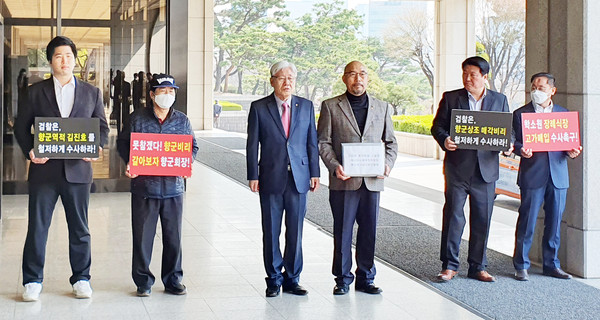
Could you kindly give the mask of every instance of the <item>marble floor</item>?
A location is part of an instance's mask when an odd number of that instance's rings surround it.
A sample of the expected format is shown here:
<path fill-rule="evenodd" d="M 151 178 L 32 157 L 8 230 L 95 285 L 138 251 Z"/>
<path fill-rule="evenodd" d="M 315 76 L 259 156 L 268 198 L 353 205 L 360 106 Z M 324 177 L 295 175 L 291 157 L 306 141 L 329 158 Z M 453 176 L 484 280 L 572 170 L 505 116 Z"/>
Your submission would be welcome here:
<path fill-rule="evenodd" d="M 164 294 L 162 284 L 156 283 L 149 298 L 135 297 L 135 287 L 130 277 L 131 257 L 130 198 L 128 193 L 91 194 L 89 216 L 92 239 L 92 285 L 94 292 L 92 299 L 79 300 L 73 298 L 68 280 L 70 273 L 66 224 L 62 207 L 58 203 L 50 231 L 47 249 L 44 288 L 39 302 L 27 303 L 21 301 L 22 288 L 20 268 L 27 221 L 27 196 L 2 196 L 3 212 L 0 231 L 0 319 L 284 319 L 479 319 L 478 315 L 401 272 L 378 262 L 377 284 L 385 291 L 380 295 L 370 295 L 352 290 L 346 296 L 332 296 L 334 281 L 330 272 L 333 242 L 331 237 L 309 223 L 305 224 L 303 248 L 305 262 L 301 282 L 310 292 L 308 296 L 300 297 L 283 293 L 275 298 L 265 298 L 264 270 L 262 265 L 259 197 L 240 184 L 196 162 L 185 198 L 183 250 L 184 281 L 189 293 L 183 297 Z M 155 240 L 155 255 L 150 268 L 156 274 L 160 274 L 161 235 L 158 230 Z"/>

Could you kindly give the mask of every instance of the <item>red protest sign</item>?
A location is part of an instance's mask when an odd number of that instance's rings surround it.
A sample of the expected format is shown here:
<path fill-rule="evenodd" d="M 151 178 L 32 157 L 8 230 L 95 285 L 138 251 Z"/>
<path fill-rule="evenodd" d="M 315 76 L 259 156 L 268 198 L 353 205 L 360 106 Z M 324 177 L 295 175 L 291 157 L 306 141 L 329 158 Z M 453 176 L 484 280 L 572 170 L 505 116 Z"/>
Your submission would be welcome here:
<path fill-rule="evenodd" d="M 131 133 L 130 156 L 129 164 L 130 168 L 130 173 L 138 175 L 167 176 L 191 176 L 192 162 L 192 135 L 163 134 L 139 133 Z"/>
<path fill-rule="evenodd" d="M 554 112 L 550 113 L 522 113 L 522 130 L 523 148 L 530 149 L 534 151 L 566 151 L 571 150 L 580 146 L 580 138 L 579 129 L 578 112 Z"/>

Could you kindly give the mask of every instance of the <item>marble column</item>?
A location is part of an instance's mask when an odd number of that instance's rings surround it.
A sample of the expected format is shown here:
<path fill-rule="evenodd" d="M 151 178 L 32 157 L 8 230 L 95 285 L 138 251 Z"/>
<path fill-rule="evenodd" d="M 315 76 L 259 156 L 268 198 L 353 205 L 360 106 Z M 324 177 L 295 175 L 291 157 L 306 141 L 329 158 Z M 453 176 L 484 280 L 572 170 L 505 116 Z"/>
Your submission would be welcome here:
<path fill-rule="evenodd" d="M 438 104 L 444 92 L 450 90 L 458 89 L 463 87 L 461 63 L 468 57 L 476 54 L 474 0 L 440 0 L 436 2 L 436 19 L 435 32 L 436 56 L 434 70 L 434 109 L 437 110 Z M 439 148 L 437 158 L 443 158 L 443 151 Z"/>
<path fill-rule="evenodd" d="M 579 112 L 581 137 L 584 151 L 580 157 L 569 161 L 570 185 L 561 231 L 561 246 L 559 256 L 563 269 L 576 275 L 587 278 L 600 277 L 600 211 L 600 198 L 593 193 L 600 188 L 600 168 L 592 163 L 600 157 L 600 132 L 593 128 L 600 120 L 600 82 L 591 80 L 591 75 L 600 74 L 600 64 L 596 61 L 600 55 L 600 42 L 591 22 L 600 15 L 600 2 L 581 0 L 562 1 L 558 0 L 527 0 L 526 25 L 526 76 L 527 80 L 535 73 L 545 71 L 552 73 L 556 78 L 557 93 L 554 98 L 555 102 L 571 110 Z M 543 211 L 537 221 L 534 243 L 530 256 L 533 261 L 541 261 L 541 236 L 543 228 Z"/>

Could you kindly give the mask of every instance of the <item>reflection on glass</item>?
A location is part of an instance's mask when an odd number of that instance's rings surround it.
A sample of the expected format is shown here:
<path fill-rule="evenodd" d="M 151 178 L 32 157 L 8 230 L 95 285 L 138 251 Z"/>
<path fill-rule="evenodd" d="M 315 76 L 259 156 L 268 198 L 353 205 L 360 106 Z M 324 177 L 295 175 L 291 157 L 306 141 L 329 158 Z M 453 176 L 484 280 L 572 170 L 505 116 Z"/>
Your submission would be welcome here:
<path fill-rule="evenodd" d="M 96 191 L 128 191 L 129 181 L 123 174 L 125 165 L 116 152 L 116 137 L 128 120 L 131 112 L 135 109 L 151 105 L 147 84 L 152 73 L 166 72 L 166 0 L 117 1 L 113 0 L 62 0 L 62 19 L 77 19 L 77 27 L 62 23 L 61 34 L 72 39 L 78 48 L 75 71 L 75 77 L 102 89 L 106 115 L 110 125 L 109 143 L 103 151 L 101 158 L 93 164 Z M 27 95 L 27 87 L 51 76 L 45 50 L 47 44 L 56 33 L 56 21 L 51 20 L 51 1 L 5 0 L 4 18 L 15 25 L 5 24 L 4 85 L 4 160 L 3 177 L 5 193 L 27 193 L 26 183 L 28 163 L 14 138 L 12 128 L 20 106 Z"/>

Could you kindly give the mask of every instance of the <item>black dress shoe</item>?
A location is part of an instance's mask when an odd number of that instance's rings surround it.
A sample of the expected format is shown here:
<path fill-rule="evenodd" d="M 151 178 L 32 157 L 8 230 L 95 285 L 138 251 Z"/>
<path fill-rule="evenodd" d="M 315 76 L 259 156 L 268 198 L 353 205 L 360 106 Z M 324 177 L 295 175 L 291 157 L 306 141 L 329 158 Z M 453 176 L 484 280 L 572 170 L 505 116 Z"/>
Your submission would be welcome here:
<path fill-rule="evenodd" d="M 177 285 L 173 286 L 165 287 L 165 292 L 175 295 L 185 295 L 187 292 L 185 285 L 178 283 Z"/>
<path fill-rule="evenodd" d="M 139 287 L 138 286 L 136 293 L 137 296 L 140 297 L 149 297 L 151 294 L 151 289 L 146 289 Z"/>
<path fill-rule="evenodd" d="M 296 295 L 298 295 L 303 296 L 308 294 L 308 291 L 300 285 L 299 284 L 295 284 L 294 286 L 289 287 L 285 287 L 283 288 L 283 292 L 290 293 Z"/>
<path fill-rule="evenodd" d="M 344 295 L 348 293 L 349 291 L 349 286 L 345 284 L 343 285 L 337 285 L 334 287 L 333 294 L 336 295 Z"/>
<path fill-rule="evenodd" d="M 266 291 L 265 293 L 266 297 L 275 297 L 279 295 L 280 291 L 280 287 L 278 286 L 274 287 L 267 287 Z"/>
<path fill-rule="evenodd" d="M 544 270 L 543 273 L 544 275 L 549 276 L 556 278 L 563 279 L 571 279 L 572 277 L 571 275 L 565 272 L 562 269 L 558 268 L 554 268 L 556 269 L 548 270 Z"/>
<path fill-rule="evenodd" d="M 360 285 L 355 285 L 355 290 L 364 292 L 370 294 L 378 294 L 382 293 L 382 289 L 376 286 L 372 283 L 366 283 L 368 284 Z"/>
<path fill-rule="evenodd" d="M 523 270 L 516 270 L 515 273 L 515 279 L 521 281 L 527 281 L 529 280 L 528 271 L 525 269 L 521 269 Z"/>

